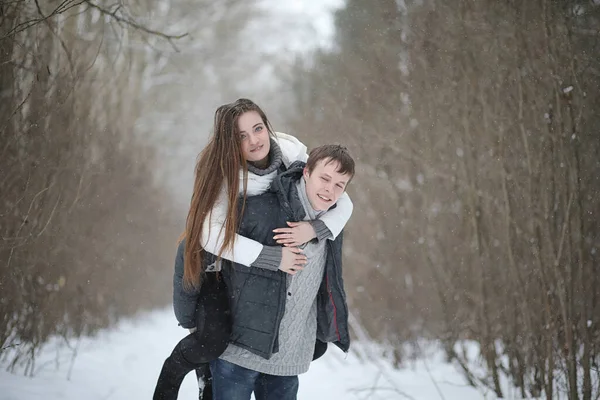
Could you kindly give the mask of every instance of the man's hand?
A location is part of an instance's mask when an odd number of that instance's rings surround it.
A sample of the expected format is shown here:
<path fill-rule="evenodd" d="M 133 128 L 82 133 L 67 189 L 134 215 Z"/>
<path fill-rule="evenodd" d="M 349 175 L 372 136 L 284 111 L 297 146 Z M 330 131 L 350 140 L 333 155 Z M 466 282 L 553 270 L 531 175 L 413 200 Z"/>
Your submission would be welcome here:
<path fill-rule="evenodd" d="M 304 244 L 316 238 L 316 233 L 312 225 L 309 222 L 303 221 L 301 222 L 287 222 L 289 228 L 278 228 L 272 231 L 276 233 L 274 237 L 277 243 L 287 247 L 296 247 Z"/>
<path fill-rule="evenodd" d="M 291 275 L 295 275 L 299 271 L 303 269 L 307 262 L 307 257 L 303 254 L 302 250 L 296 247 L 282 247 L 282 257 L 279 269 Z"/>

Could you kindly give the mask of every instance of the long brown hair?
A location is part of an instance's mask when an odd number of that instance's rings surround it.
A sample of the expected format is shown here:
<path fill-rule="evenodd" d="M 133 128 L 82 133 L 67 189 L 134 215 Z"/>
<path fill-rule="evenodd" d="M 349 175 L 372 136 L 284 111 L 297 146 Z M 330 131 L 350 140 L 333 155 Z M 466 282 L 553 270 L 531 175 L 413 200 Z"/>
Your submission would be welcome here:
<path fill-rule="evenodd" d="M 184 286 L 188 287 L 199 288 L 201 283 L 201 268 L 204 251 L 201 244 L 201 239 L 203 227 L 210 212 L 214 206 L 223 186 L 226 185 L 227 191 L 228 207 L 224 225 L 219 233 L 225 231 L 223 243 L 217 255 L 220 258 L 224 250 L 233 248 L 238 225 L 238 208 L 240 181 L 238 172 L 243 171 L 243 200 L 245 204 L 248 169 L 243 155 L 238 125 L 238 118 L 243 114 L 250 111 L 256 111 L 260 116 L 268 131 L 272 135 L 273 131 L 267 117 L 260 107 L 250 100 L 246 99 L 238 99 L 237 101 L 218 107 L 215 113 L 213 134 L 208 143 L 199 155 L 196 166 L 194 187 L 186 224 L 185 236 L 186 244 L 184 256 Z"/>

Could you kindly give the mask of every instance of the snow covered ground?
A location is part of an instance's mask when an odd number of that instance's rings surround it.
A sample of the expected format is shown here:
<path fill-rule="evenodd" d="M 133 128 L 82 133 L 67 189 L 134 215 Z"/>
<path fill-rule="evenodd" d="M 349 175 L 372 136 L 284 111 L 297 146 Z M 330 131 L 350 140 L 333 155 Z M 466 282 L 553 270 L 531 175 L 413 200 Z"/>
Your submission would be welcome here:
<path fill-rule="evenodd" d="M 2 369 L 0 373 L 0 400 L 81 400 L 112 400 L 151 399 L 158 374 L 163 362 L 179 339 L 184 336 L 185 331 L 177 325 L 172 310 L 168 308 L 143 315 L 135 319 L 124 321 L 112 329 L 103 331 L 93 338 L 83 338 L 79 344 L 77 357 L 72 360 L 72 352 L 63 345 L 48 346 L 37 359 L 35 376 L 31 378 L 18 374 L 11 374 Z M 386 399 L 441 399 L 450 400 L 493 399 L 493 395 L 480 392 L 466 385 L 465 381 L 454 366 L 444 363 L 440 352 L 434 352 L 426 358 L 410 363 L 402 369 L 394 370 L 384 358 L 361 362 L 365 347 L 355 343 L 351 352 L 347 356 L 332 345 L 323 358 L 313 363 L 309 372 L 301 376 L 299 399 L 379 400 Z M 197 399 L 196 384 L 193 373 L 186 376 L 179 399 Z"/>

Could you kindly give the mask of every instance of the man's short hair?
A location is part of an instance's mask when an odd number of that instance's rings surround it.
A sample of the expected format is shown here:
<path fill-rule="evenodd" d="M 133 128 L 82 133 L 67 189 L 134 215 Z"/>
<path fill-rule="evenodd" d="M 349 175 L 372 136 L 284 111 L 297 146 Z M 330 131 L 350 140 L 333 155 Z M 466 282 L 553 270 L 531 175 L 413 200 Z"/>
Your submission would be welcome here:
<path fill-rule="evenodd" d="M 337 172 L 341 174 L 346 174 L 350 176 L 350 180 L 354 177 L 355 171 L 355 162 L 347 148 L 341 145 L 330 144 L 324 145 L 314 148 L 310 151 L 306 165 L 307 171 L 311 174 L 319 161 L 326 160 L 326 164 L 337 162 L 338 166 Z"/>

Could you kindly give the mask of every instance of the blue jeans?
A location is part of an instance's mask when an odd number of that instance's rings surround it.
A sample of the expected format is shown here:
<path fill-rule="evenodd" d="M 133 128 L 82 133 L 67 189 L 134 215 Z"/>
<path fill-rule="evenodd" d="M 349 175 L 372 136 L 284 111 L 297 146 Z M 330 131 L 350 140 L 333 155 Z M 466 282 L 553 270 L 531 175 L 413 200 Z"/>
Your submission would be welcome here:
<path fill-rule="evenodd" d="M 297 395 L 299 384 L 298 376 L 278 376 L 266 374 L 251 370 L 220 359 L 210 362 L 212 376 L 213 394 L 213 400 L 250 400 L 252 392 L 254 391 L 256 400 L 295 400 Z"/>

